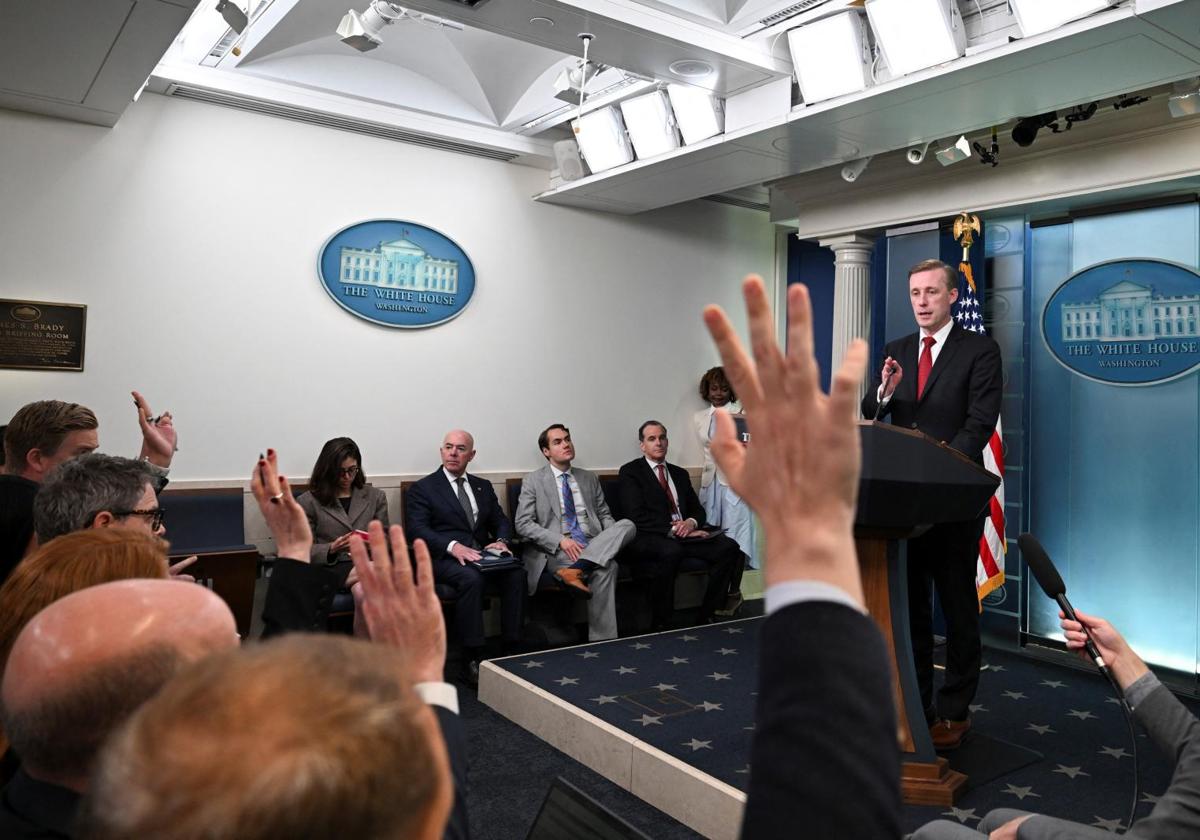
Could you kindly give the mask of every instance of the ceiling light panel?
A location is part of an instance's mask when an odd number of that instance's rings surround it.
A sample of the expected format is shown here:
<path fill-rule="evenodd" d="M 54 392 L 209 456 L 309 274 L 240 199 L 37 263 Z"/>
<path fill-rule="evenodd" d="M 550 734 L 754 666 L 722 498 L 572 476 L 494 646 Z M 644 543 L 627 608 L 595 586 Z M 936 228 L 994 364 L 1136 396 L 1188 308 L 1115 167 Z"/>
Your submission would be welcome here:
<path fill-rule="evenodd" d="M 592 172 L 596 173 L 628 163 L 635 158 L 620 115 L 615 106 L 610 106 L 584 115 L 572 124 L 582 154 Z"/>
<path fill-rule="evenodd" d="M 964 55 L 966 43 L 965 33 L 961 17 L 953 0 L 866 0 L 866 10 L 876 41 L 893 76 L 901 76 L 954 60 Z"/>
<path fill-rule="evenodd" d="M 835 15 L 788 31 L 789 45 L 798 83 L 805 102 L 811 104 L 867 89 L 870 83 L 869 68 L 871 61 L 870 47 L 864 19 L 858 12 L 851 11 Z"/>
<path fill-rule="evenodd" d="M 1113 5 L 1117 0 L 1039 0 L 1010 0 L 1018 25 L 1023 37 L 1027 37 L 1049 31 L 1070 22 L 1106 9 Z"/>
<path fill-rule="evenodd" d="M 675 127 L 673 115 L 667 94 L 659 89 L 648 94 L 630 99 L 619 104 L 632 146 L 639 159 L 651 158 L 678 148 L 681 142 Z"/>
<path fill-rule="evenodd" d="M 682 135 L 684 143 L 690 145 L 720 134 L 724 132 L 724 113 L 722 101 L 705 90 L 687 85 L 673 84 L 667 86 L 667 91 L 677 125 Z"/>

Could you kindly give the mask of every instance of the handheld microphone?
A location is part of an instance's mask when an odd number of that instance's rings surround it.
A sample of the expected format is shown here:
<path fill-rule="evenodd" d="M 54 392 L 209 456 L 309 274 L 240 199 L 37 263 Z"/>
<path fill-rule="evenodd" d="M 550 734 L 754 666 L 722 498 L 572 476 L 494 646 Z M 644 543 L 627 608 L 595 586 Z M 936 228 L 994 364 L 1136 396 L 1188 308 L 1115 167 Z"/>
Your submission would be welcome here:
<path fill-rule="evenodd" d="M 887 386 L 891 378 L 896 372 L 896 366 L 895 363 L 887 365 L 880 387 L 880 393 L 886 392 Z M 883 399 L 877 399 L 877 408 L 872 419 L 874 421 L 878 421 L 884 404 Z"/>
<path fill-rule="evenodd" d="M 1068 619 L 1079 622 L 1075 612 L 1066 595 L 1066 587 L 1060 575 L 1042 546 L 1031 533 L 1020 534 L 1017 541 L 1023 557 L 1042 590 L 1048 597 L 1056 601 Z M 1124 693 L 1114 678 L 1091 637 L 1087 627 L 1081 621 L 1086 638 L 1084 649 L 1100 671 L 1114 687 L 1120 698 L 1124 701 Z"/>

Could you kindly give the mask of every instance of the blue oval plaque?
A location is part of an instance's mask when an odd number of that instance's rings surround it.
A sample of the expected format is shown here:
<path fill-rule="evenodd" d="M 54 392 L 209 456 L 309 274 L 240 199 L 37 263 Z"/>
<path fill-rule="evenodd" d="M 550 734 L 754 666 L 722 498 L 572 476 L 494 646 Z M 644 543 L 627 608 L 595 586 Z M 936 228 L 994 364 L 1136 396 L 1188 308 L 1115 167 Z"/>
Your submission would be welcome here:
<path fill-rule="evenodd" d="M 475 288 L 475 275 L 472 263 L 460 246 L 436 230 L 414 223 L 396 220 L 372 220 L 350 226 L 333 235 L 322 248 L 318 262 L 319 275 L 326 290 L 338 305 L 360 318 L 385 326 L 403 328 L 417 328 L 437 325 L 456 317 L 471 299 Z"/>
<path fill-rule="evenodd" d="M 1193 371 L 1200 363 L 1200 274 L 1182 265 L 1151 259 L 1111 261 L 1086 268 L 1066 280 L 1051 296 L 1043 312 L 1042 327 L 1045 344 L 1060 363 L 1077 374 L 1093 380 L 1118 385 L 1146 385 L 1177 378 Z"/>

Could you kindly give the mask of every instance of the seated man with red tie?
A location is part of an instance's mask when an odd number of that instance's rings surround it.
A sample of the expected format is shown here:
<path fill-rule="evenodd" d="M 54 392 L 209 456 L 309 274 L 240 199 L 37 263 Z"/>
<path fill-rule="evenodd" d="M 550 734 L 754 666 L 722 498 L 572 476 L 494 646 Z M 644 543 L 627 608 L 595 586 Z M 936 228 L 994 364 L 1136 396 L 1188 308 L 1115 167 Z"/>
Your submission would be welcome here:
<path fill-rule="evenodd" d="M 446 433 L 440 451 L 443 466 L 414 484 L 405 496 L 406 533 L 411 540 L 424 540 L 431 554 L 436 583 L 450 585 L 456 592 L 455 621 L 467 666 L 467 682 L 477 683 L 479 661 L 483 658 L 484 634 L 482 611 L 485 582 L 499 592 L 501 600 L 501 625 L 505 649 L 515 652 L 520 647 L 525 593 L 525 570 L 516 562 L 511 568 L 482 570 L 476 564 L 487 555 L 509 553 L 508 542 L 512 533 L 511 523 L 501 508 L 490 481 L 467 474 L 466 468 L 476 454 L 472 435 L 462 429 Z"/>
<path fill-rule="evenodd" d="M 716 610 L 722 607 L 730 590 L 739 588 L 745 559 L 737 543 L 723 534 L 713 534 L 706 530 L 705 512 L 694 490 L 686 470 L 666 462 L 668 440 L 666 426 L 655 420 L 648 420 L 639 427 L 638 435 L 643 456 L 623 465 L 618 473 L 622 514 L 637 526 L 637 534 L 629 549 L 633 563 L 654 566 L 654 581 L 651 591 L 652 629 L 666 629 L 674 608 L 674 579 L 684 558 L 700 559 L 708 568 L 708 582 L 698 618 L 703 623 L 711 621 Z"/>

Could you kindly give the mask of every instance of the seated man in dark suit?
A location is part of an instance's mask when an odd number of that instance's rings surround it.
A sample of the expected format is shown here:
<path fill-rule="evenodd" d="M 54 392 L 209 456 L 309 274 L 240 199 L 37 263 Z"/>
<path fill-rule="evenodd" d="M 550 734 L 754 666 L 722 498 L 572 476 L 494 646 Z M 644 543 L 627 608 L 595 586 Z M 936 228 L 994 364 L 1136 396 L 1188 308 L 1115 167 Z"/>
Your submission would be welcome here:
<path fill-rule="evenodd" d="M 656 566 L 651 593 L 652 629 L 666 628 L 673 610 L 675 576 L 684 557 L 700 559 L 708 565 L 709 577 L 699 616 L 701 623 L 711 621 L 716 610 L 723 606 L 729 593 L 739 588 L 745 559 L 736 542 L 722 534 L 710 535 L 705 529 L 705 514 L 685 469 L 666 463 L 668 445 L 667 430 L 662 423 L 649 419 L 637 430 L 643 456 L 622 466 L 619 472 L 619 488 L 622 512 L 637 526 L 637 534 L 630 548 L 633 562 Z"/>
<path fill-rule="evenodd" d="M 484 572 L 474 565 L 486 552 L 507 553 L 512 532 L 511 523 L 501 508 L 491 483 L 467 473 L 467 466 L 475 456 L 473 436 L 462 430 L 452 430 L 445 435 L 440 451 L 443 466 L 414 484 L 404 500 L 407 534 L 411 540 L 425 540 L 433 557 L 435 580 L 456 590 L 455 621 L 464 650 L 468 682 L 476 682 L 484 644 L 482 605 L 485 580 L 498 589 L 502 603 L 501 622 L 503 639 L 507 649 L 515 650 L 521 641 L 525 588 L 525 571 L 519 567 Z"/>
<path fill-rule="evenodd" d="M 764 577 L 767 618 L 761 626 L 758 694 L 742 840 L 791 837 L 895 840 L 901 836 L 899 762 L 890 663 L 882 636 L 866 611 L 853 534 L 861 454 L 855 407 L 867 360 L 867 345 L 859 339 L 850 344 L 827 397 L 820 389 L 820 372 L 813 354 L 811 304 L 803 284 L 788 287 L 788 347 L 785 355 L 775 337 L 774 321 L 761 280 L 753 276 L 743 284 L 756 360 L 750 361 L 726 315 L 712 306 L 704 314 L 730 380 L 747 411 L 752 439 L 744 448 L 737 438 L 732 417 L 719 412 L 711 452 L 734 490 L 759 516 L 766 538 Z"/>

